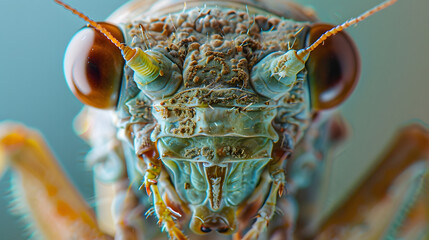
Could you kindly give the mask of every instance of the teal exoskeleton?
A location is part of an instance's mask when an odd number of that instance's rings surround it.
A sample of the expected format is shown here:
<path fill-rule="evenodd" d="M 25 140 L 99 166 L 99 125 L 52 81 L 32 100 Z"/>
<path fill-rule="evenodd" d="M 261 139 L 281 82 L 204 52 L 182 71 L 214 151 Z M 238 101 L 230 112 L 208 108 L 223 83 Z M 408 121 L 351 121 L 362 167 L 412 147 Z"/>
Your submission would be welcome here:
<path fill-rule="evenodd" d="M 390 0 L 338 26 L 318 23 L 313 11 L 288 1 L 276 0 L 185 1 L 181 0 L 131 1 L 112 14 L 106 21 L 98 23 L 59 0 L 55 1 L 87 21 L 91 26 L 83 28 L 73 37 L 66 51 L 64 66 L 67 83 L 76 97 L 87 105 L 75 120 L 75 130 L 93 147 L 85 159 L 94 169 L 97 198 L 96 216 L 66 178 L 38 134 L 19 126 L 0 125 L 0 167 L 9 163 L 21 177 L 23 197 L 44 239 L 166 239 L 164 231 L 173 239 L 218 239 L 222 237 L 240 239 L 390 239 L 397 237 L 424 236 L 428 220 L 427 195 L 422 194 L 423 178 L 428 172 L 427 162 L 417 162 L 429 154 L 429 133 L 415 126 L 403 131 L 390 153 L 367 179 L 331 217 L 322 220 L 319 205 L 323 184 L 316 181 L 322 163 L 345 136 L 345 127 L 340 117 L 331 110 L 343 102 L 351 94 L 359 79 L 360 61 L 355 45 L 343 30 L 395 2 Z M 381 218 L 381 212 L 389 214 Z"/>

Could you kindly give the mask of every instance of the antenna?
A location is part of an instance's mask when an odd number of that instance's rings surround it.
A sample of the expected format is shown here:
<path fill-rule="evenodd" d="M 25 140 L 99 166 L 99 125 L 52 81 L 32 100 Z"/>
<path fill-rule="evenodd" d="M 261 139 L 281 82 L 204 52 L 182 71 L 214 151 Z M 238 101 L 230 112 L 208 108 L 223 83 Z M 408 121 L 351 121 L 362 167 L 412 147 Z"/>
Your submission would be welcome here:
<path fill-rule="evenodd" d="M 347 21 L 342 24 L 337 26 L 326 32 L 321 36 L 312 44 L 308 47 L 297 51 L 295 50 L 289 50 L 284 54 L 272 60 L 271 65 L 271 76 L 278 76 L 279 81 L 282 81 L 285 85 L 289 85 L 293 84 L 296 80 L 296 74 L 300 71 L 305 67 L 305 63 L 308 59 L 311 52 L 315 49 L 328 38 L 342 31 L 350 26 L 359 22 L 379 11 L 395 3 L 398 0 L 388 0 L 365 12 L 359 16 L 351 19 Z"/>
<path fill-rule="evenodd" d="M 62 6 L 66 9 L 70 11 L 75 15 L 76 15 L 87 22 L 93 27 L 96 29 L 108 38 L 114 45 L 120 49 L 123 53 L 124 58 L 128 61 L 129 60 L 135 55 L 136 51 L 136 50 L 131 48 L 120 42 L 107 30 L 99 24 L 74 8 L 67 4 L 59 0 L 54 0 L 56 3 Z"/>
<path fill-rule="evenodd" d="M 363 21 L 363 20 L 377 12 L 394 4 L 398 0 L 388 0 L 384 2 L 358 16 L 359 17 L 352 18 L 342 24 L 337 26 L 326 32 L 316 40 L 313 44 L 302 50 L 301 49 L 299 55 L 303 54 L 307 54 L 312 51 L 320 45 L 324 41 L 331 36 L 332 36 L 357 23 Z"/>
<path fill-rule="evenodd" d="M 147 54 L 139 48 L 131 48 L 120 42 L 107 30 L 99 24 L 94 21 L 84 14 L 80 12 L 72 7 L 66 4 L 60 0 L 53 0 L 57 3 L 73 13 L 87 22 L 93 27 L 100 32 L 107 38 L 117 47 L 122 51 L 123 58 L 127 61 L 127 65 L 140 77 L 141 84 L 146 84 L 152 81 L 160 75 L 160 68 L 153 57 Z"/>

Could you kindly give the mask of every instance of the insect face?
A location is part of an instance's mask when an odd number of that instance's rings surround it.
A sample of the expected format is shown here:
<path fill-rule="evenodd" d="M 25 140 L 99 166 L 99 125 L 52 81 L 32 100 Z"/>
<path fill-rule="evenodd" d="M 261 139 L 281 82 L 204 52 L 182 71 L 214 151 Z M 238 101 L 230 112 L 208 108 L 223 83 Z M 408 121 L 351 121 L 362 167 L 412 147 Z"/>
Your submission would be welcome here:
<path fill-rule="evenodd" d="M 273 55 L 280 56 L 287 51 L 289 46 L 302 44 L 302 40 L 296 38 L 295 33 L 307 25 L 276 18 L 260 18 L 258 25 L 246 11 L 210 7 L 210 12 L 193 9 L 156 20 L 137 20 L 124 31 L 132 34 L 128 38 L 132 40 L 134 46 L 141 49 L 150 48 L 147 53 L 157 59 L 166 58 L 172 60 L 168 68 L 160 67 L 164 73 L 146 85 L 141 84 L 134 71 L 126 71 L 126 79 L 130 80 L 124 88 L 126 98 L 119 100 L 125 104 L 120 106 L 121 115 L 132 116 L 125 124 L 140 124 L 141 127 L 129 128 L 128 136 L 145 136 L 141 133 L 148 126 L 142 123 L 153 123 L 153 130 L 145 143 L 155 143 L 163 165 L 168 171 L 171 182 L 181 201 L 170 199 L 177 206 L 184 202 L 178 212 L 184 212 L 187 207 L 190 212 L 190 228 L 195 232 L 201 234 L 213 230 L 229 234 L 237 230 L 238 219 L 246 206 L 255 202 L 261 206 L 268 193 L 271 176 L 262 176 L 272 158 L 275 143 L 283 142 L 285 146 L 291 146 L 298 141 L 308 122 L 310 112 L 305 74 L 293 75 L 298 80 L 284 85 L 282 94 L 277 94 L 276 99 L 259 94 L 251 77 L 257 64 L 270 66 L 269 60 Z M 136 144 L 137 139 L 131 139 L 136 152 L 143 152 L 148 144 Z M 272 25 L 268 31 L 261 31 L 260 26 L 269 25 L 269 21 Z M 268 43 L 262 39 L 272 39 L 274 35 L 279 37 L 274 42 Z M 279 145 L 276 151 L 286 151 Z M 291 118 L 295 120 L 294 124 L 290 124 Z"/>
<path fill-rule="evenodd" d="M 228 3 L 206 4 L 154 17 L 148 12 L 127 22 L 117 23 L 124 35 L 124 45 L 116 32 L 109 36 L 110 26 L 91 23 L 119 47 L 126 62 L 123 77 L 119 69 L 122 63 L 115 52 L 99 61 L 79 65 L 67 64 L 66 69 L 68 80 L 77 97 L 87 104 L 101 108 L 114 106 L 119 88 L 116 84 L 122 80 L 121 91 L 116 109 L 116 124 L 124 143 L 127 159 L 128 175 L 135 182 L 144 182 L 147 192 L 153 192 L 156 213 L 160 219 L 165 218 L 164 227 L 169 227 L 171 215 L 188 216 L 190 220 L 190 228 L 196 233 L 203 234 L 214 230 L 228 234 L 245 229 L 253 214 L 249 214 L 249 208 L 255 212 L 259 207 L 264 214 L 259 220 L 272 217 L 278 191 L 281 195 L 285 184 L 284 163 L 289 158 L 310 124 L 313 112 L 337 106 L 351 93 L 358 79 L 359 61 L 354 45 L 348 36 L 342 32 L 326 41 L 322 51 L 311 53 L 320 43 L 315 40 L 332 27 L 297 21 L 267 13 L 257 8 L 241 5 L 233 10 Z M 70 51 L 66 56 L 66 63 L 74 63 L 76 56 L 73 52 L 81 38 L 79 34 L 72 40 Z M 101 74 L 95 77 L 87 74 L 78 80 L 76 70 L 92 71 L 94 64 Z M 92 89 L 101 84 L 100 94 L 92 94 Z M 114 47 L 104 40 L 95 45 Z M 104 52 L 95 48 L 86 48 L 88 52 L 97 51 Z M 173 214 L 162 215 L 165 209 L 169 209 Z M 113 68 L 118 69 L 111 73 L 105 73 Z"/>

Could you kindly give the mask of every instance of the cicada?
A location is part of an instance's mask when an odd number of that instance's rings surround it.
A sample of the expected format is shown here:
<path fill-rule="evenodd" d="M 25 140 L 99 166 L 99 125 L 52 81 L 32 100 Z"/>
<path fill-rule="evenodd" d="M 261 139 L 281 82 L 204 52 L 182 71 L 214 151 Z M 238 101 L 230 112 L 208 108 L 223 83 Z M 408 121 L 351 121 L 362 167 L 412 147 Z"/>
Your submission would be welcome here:
<path fill-rule="evenodd" d="M 290 2 L 233 0 L 229 1 L 131 1 L 115 12 L 104 22 L 96 22 L 61 1 L 55 1 L 88 22 L 91 27 L 82 28 L 72 39 L 65 54 L 64 69 L 68 85 L 76 97 L 86 105 L 75 121 L 76 132 L 93 147 L 85 159 L 93 167 L 98 202 L 94 213 L 69 182 L 37 133 L 19 125 L 3 126 L 0 140 L 2 162 L 11 165 L 19 176 L 19 186 L 40 235 L 45 239 L 217 239 L 224 237 L 238 239 L 376 239 L 401 237 L 407 239 L 418 239 L 427 233 L 427 195 L 424 190 L 427 162 L 421 160 L 428 157 L 429 133 L 418 125 L 404 129 L 375 170 L 337 210 L 323 220 L 315 218 L 320 185 L 317 180 L 324 161 L 334 146 L 344 138 L 345 128 L 341 118 L 331 110 L 346 100 L 358 82 L 360 59 L 353 41 L 343 30 L 395 2 L 390 0 L 338 26 L 319 23 L 312 11 Z"/>

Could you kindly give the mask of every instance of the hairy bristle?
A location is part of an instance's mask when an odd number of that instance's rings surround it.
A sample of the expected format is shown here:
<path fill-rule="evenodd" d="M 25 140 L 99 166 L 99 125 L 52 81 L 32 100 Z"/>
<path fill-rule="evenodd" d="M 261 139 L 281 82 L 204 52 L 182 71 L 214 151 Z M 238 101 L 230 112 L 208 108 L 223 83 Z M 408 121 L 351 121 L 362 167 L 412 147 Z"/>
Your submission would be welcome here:
<path fill-rule="evenodd" d="M 369 10 L 357 17 L 350 19 L 342 24 L 337 26 L 326 32 L 321 36 L 311 45 L 304 50 L 305 51 L 310 52 L 314 50 L 316 48 L 325 40 L 329 37 L 334 35 L 351 26 L 357 23 L 362 21 L 368 17 L 381 10 L 395 3 L 398 0 L 388 0 L 384 2 L 373 8 Z"/>

